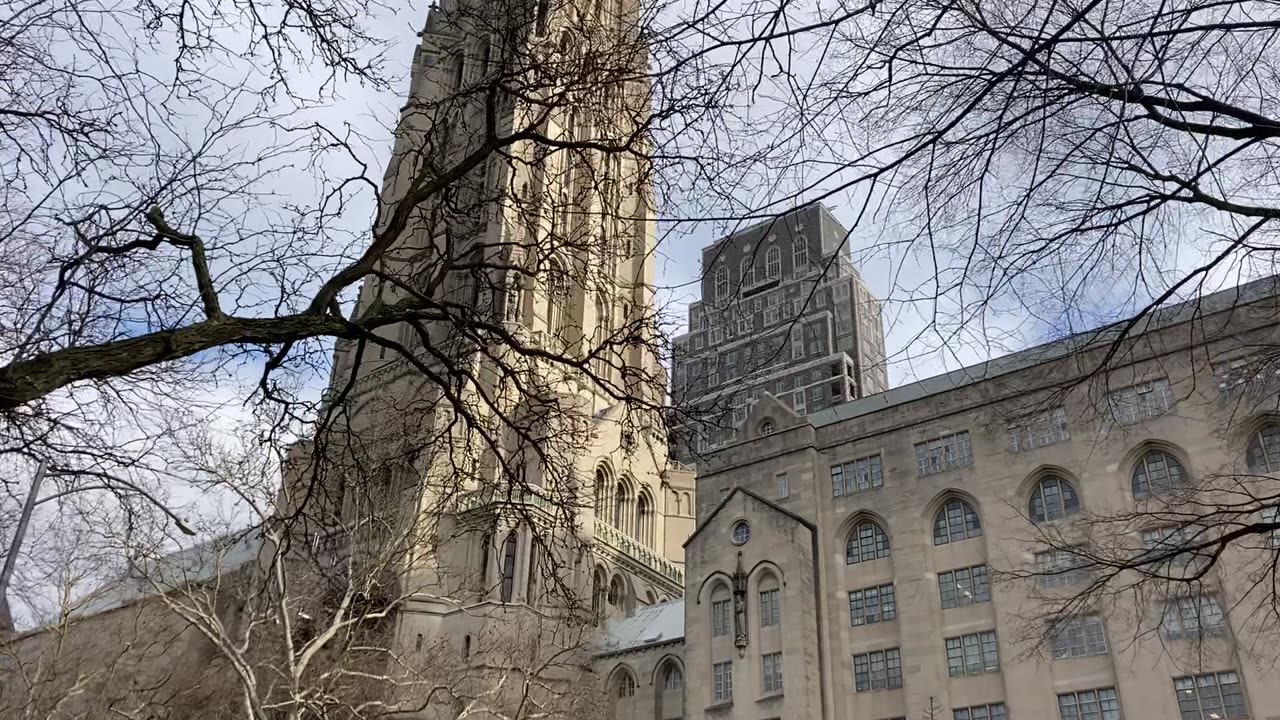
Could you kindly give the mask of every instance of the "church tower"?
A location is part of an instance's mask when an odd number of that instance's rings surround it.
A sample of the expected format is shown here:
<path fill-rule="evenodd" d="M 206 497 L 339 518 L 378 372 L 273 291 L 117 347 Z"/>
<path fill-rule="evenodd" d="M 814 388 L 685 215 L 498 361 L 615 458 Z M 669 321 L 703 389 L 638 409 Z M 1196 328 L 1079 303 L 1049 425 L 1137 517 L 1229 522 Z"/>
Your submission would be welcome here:
<path fill-rule="evenodd" d="M 375 544 L 399 541 L 407 550 L 391 572 L 402 599 L 394 633 L 401 649 L 446 642 L 464 657 L 487 666 L 529 638 L 512 636 L 536 625 L 558 639 L 537 638 L 539 647 L 590 642 L 591 632 L 603 619 L 679 597 L 683 591 L 683 542 L 693 529 L 693 477 L 668 465 L 660 412 L 666 390 L 654 323 L 654 220 L 645 148 L 648 87 L 642 80 L 646 63 L 629 0 L 569 4 L 448 0 L 430 9 L 383 183 L 366 276 L 354 315 L 387 318 L 375 335 L 340 341 L 324 406 L 328 422 L 311 453 L 343 471 L 324 485 L 335 523 L 378 528 Z"/>

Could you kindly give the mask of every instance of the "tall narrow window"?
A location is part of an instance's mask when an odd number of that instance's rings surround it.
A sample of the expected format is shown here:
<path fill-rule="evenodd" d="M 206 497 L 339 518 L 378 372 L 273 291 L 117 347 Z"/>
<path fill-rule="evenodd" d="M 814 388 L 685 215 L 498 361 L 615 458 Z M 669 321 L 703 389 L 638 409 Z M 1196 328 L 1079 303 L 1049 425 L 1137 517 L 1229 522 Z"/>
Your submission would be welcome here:
<path fill-rule="evenodd" d="M 728 599 L 716 600 L 712 602 L 712 622 L 713 637 L 717 637 L 726 636 L 730 634 L 732 626 L 732 600 Z"/>
<path fill-rule="evenodd" d="M 766 253 L 766 278 L 771 279 L 778 278 L 781 273 L 781 252 L 776 244 L 769 247 Z"/>
<path fill-rule="evenodd" d="M 548 271 L 547 310 L 547 320 L 548 332 L 552 338 L 560 338 L 561 333 L 565 326 L 567 306 L 569 298 L 569 290 L 568 279 L 560 263 L 553 260 Z"/>
<path fill-rule="evenodd" d="M 527 604 L 531 606 L 537 605 L 538 599 L 538 588 L 540 568 L 540 555 L 539 546 L 536 540 L 533 540 L 531 534 L 531 540 L 528 566 L 526 600 Z"/>
<path fill-rule="evenodd" d="M 482 537 L 480 541 L 481 545 L 480 550 L 480 561 L 478 570 L 479 582 L 480 587 L 487 591 L 488 576 L 493 538 L 492 534 L 486 532 Z"/>
<path fill-rule="evenodd" d="M 761 627 L 771 627 L 780 625 L 780 598 L 778 589 L 761 590 L 759 594 L 760 604 L 760 623 Z"/>
<path fill-rule="evenodd" d="M 781 693 L 783 689 L 782 662 L 782 652 L 776 652 L 762 655 L 763 689 L 765 693 Z"/>
<path fill-rule="evenodd" d="M 755 279 L 754 266 L 752 257 L 747 257 L 742 259 L 740 266 L 740 284 L 745 287 L 754 283 Z"/>
<path fill-rule="evenodd" d="M 801 235 L 794 240 L 793 251 L 793 263 L 795 272 L 802 272 L 807 266 L 809 262 L 808 241 Z"/>
<path fill-rule="evenodd" d="M 630 504 L 629 490 L 626 484 L 622 482 L 618 482 L 614 493 L 613 526 L 621 530 L 626 530 L 626 522 L 627 510 Z"/>
<path fill-rule="evenodd" d="M 646 545 L 652 546 L 653 542 L 652 531 L 652 526 L 654 515 L 650 498 L 646 491 L 638 494 L 637 505 L 636 528 L 636 538 Z"/>
<path fill-rule="evenodd" d="M 510 531 L 504 543 L 502 553 L 502 569 L 501 602 L 511 602 L 514 593 L 517 543 L 517 537 L 515 531 Z"/>
<path fill-rule="evenodd" d="M 715 701 L 720 702 L 724 702 L 731 701 L 733 697 L 733 671 L 731 662 L 721 662 L 713 664 L 713 696 Z"/>
<path fill-rule="evenodd" d="M 545 34 L 548 28 L 548 23 L 551 5 L 550 0 L 538 0 L 536 16 L 536 31 L 540 34 Z"/>
<path fill-rule="evenodd" d="M 729 290 L 728 269 L 723 265 L 718 265 L 715 271 L 715 296 L 719 301 L 727 298 L 729 294 Z"/>

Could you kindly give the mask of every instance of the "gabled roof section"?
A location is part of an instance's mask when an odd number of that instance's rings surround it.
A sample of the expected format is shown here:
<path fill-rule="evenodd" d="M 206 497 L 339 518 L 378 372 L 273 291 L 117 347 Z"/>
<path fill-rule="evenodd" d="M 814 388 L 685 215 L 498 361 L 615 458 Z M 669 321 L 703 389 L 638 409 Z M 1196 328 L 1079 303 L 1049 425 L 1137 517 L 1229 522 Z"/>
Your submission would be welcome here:
<path fill-rule="evenodd" d="M 798 522 L 811 531 L 816 531 L 816 526 L 806 519 L 775 503 L 739 486 L 733 488 L 729 493 L 715 508 L 708 516 L 693 532 L 683 544 L 686 548 L 713 520 L 736 494 L 741 493 Z"/>
<path fill-rule="evenodd" d="M 670 642 L 683 640 L 685 634 L 684 630 L 685 610 L 684 599 L 673 601 L 640 609 L 632 616 L 611 621 L 606 624 L 598 655 L 604 655 L 621 653 Z"/>

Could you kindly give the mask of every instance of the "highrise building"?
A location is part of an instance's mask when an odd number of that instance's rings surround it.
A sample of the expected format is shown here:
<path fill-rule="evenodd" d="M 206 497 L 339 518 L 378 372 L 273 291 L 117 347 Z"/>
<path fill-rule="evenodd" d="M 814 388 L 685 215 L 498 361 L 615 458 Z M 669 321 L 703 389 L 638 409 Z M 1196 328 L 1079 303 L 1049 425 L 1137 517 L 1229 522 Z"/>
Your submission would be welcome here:
<path fill-rule="evenodd" d="M 674 339 L 672 398 L 678 413 L 673 418 L 673 458 L 690 464 L 697 456 L 736 439 L 751 408 L 768 393 L 802 416 L 888 389 L 881 304 L 869 290 L 851 261 L 849 233 L 822 203 L 813 203 L 724 237 L 702 250 L 701 298 L 688 307 L 688 331 Z"/>

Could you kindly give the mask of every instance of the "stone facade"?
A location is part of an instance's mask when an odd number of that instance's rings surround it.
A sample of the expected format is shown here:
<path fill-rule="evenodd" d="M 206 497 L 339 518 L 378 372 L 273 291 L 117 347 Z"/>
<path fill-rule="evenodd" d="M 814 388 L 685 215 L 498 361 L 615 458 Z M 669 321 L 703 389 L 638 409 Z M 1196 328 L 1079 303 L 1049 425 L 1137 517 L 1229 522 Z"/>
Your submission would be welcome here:
<path fill-rule="evenodd" d="M 1046 637 L 1037 607 L 1072 588 L 1046 589 L 998 573 L 1032 566 L 1046 527 L 1074 533 L 1072 521 L 1103 509 L 1141 508 L 1159 477 L 1211 478 L 1244 473 L 1249 443 L 1275 442 L 1277 374 L 1249 359 L 1280 341 L 1280 283 L 1270 278 L 1161 311 L 1139 324 L 1097 374 L 1116 335 L 1114 329 L 1073 337 L 805 416 L 768 397 L 749 416 L 750 437 L 709 455 L 698 476 L 698 528 L 686 546 L 685 638 L 664 651 L 684 664 L 684 719 L 838 718 L 852 720 L 982 717 L 986 710 L 1013 718 L 1071 718 L 1073 702 L 1086 709 L 1098 698 L 1107 712 L 1078 717 L 1160 720 L 1179 717 L 1179 700 L 1193 696 L 1174 682 L 1188 676 L 1244 706 L 1225 711 L 1209 702 L 1183 718 L 1272 717 L 1280 705 L 1280 683 L 1273 668 L 1276 632 L 1245 568 L 1274 549 L 1234 546 L 1203 582 L 1226 616 L 1210 635 L 1194 639 L 1164 633 L 1160 596 L 1123 596 L 1096 610 L 1100 625 L 1080 625 L 1082 641 L 1061 660 L 1037 643 Z M 641 652 L 608 657 L 611 673 L 647 673 L 653 658 Z M 644 701 L 654 688 L 642 685 L 617 717 L 654 718 Z M 782 691 L 773 690 L 764 657 L 781 651 Z M 718 613 L 741 597 L 747 607 L 727 620 Z M 1280 482 L 1263 480 L 1265 494 L 1280 492 Z M 948 640 L 956 645 L 955 669 L 948 662 Z M 1142 543 L 1140 524 L 1125 542 Z M 724 670 L 732 673 L 732 693 L 725 690 Z M 760 595 L 777 587 L 780 601 Z"/>
<path fill-rule="evenodd" d="M 734 441 L 750 409 L 768 393 L 803 415 L 888 389 L 881 305 L 865 285 L 851 260 L 849 233 L 823 204 L 816 202 L 724 237 L 702 250 L 701 298 L 688 306 L 688 332 L 674 339 L 672 397 L 681 414 L 673 428 L 673 458 L 690 465 L 701 453 Z"/>

